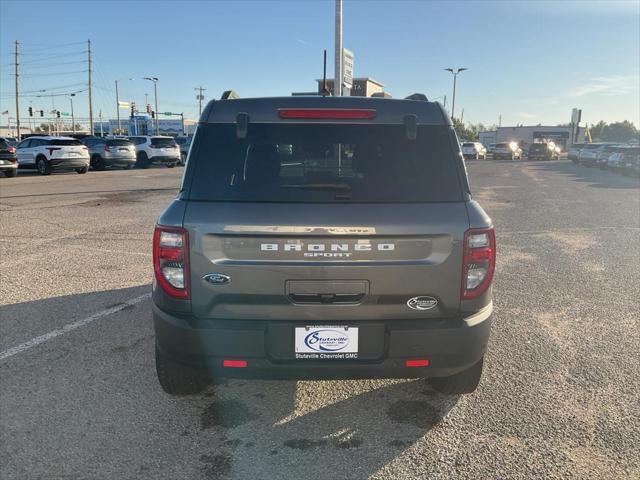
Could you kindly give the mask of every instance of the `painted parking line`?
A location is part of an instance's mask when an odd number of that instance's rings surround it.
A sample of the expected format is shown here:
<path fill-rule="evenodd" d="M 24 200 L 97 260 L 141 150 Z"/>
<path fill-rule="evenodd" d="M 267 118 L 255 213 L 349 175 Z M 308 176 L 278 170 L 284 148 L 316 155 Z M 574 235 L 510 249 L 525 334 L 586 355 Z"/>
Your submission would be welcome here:
<path fill-rule="evenodd" d="M 0 353 L 0 361 L 23 352 L 48 341 L 91 323 L 97 320 L 120 311 L 149 299 L 152 294 L 146 293 L 125 302 L 98 312 L 90 316 L 68 324 L 60 328 L 34 338 L 28 341 L 4 351 Z"/>

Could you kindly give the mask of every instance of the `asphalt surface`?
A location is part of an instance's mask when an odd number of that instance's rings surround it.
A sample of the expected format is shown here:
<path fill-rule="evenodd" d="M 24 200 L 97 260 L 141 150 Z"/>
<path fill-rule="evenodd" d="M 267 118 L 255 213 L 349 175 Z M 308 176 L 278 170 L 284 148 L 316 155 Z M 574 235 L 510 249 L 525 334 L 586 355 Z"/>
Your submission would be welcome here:
<path fill-rule="evenodd" d="M 151 271 L 151 233 L 155 218 L 178 189 L 182 168 L 39 176 L 21 174 L 15 179 L 0 178 L 0 469 L 1 479 L 302 479 L 306 478 L 377 479 L 522 479 L 539 478 L 640 479 L 640 186 L 637 180 L 564 162 L 478 162 L 467 164 L 473 190 L 496 224 L 498 244 L 498 264 L 494 287 L 496 307 L 491 342 L 482 383 L 475 394 L 457 397 L 438 395 L 423 381 L 228 381 L 192 398 L 172 398 L 163 393 L 156 382 L 149 298 Z"/>

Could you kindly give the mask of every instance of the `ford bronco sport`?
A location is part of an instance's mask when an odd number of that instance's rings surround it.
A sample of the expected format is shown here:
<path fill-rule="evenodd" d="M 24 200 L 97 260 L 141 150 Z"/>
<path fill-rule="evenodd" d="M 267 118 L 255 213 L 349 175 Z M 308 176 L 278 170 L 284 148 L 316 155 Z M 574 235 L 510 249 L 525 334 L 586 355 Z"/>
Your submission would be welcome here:
<path fill-rule="evenodd" d="M 276 378 L 322 378 L 426 377 L 437 391 L 453 394 L 474 392 L 479 382 L 488 341 L 493 306 L 491 289 L 496 248 L 491 220 L 470 194 L 465 167 L 454 130 L 444 109 L 419 93 L 405 99 L 320 96 L 242 99 L 230 95 L 209 103 L 200 118 L 178 196 L 160 216 L 154 234 L 153 316 L 156 335 L 156 365 L 160 385 L 170 394 L 195 394 L 217 377 Z"/>

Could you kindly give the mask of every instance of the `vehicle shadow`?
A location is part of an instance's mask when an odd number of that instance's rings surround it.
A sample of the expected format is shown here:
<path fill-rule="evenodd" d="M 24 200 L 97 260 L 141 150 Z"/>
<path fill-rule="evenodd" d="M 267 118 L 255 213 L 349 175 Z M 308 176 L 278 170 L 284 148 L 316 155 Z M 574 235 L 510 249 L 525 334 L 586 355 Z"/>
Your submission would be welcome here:
<path fill-rule="evenodd" d="M 412 380 L 310 381 L 301 382 L 289 381 L 232 380 L 213 387 L 205 394 L 210 400 L 203 410 L 199 419 L 202 430 L 214 429 L 224 437 L 224 447 L 203 452 L 199 458 L 204 478 L 231 478 L 235 479 L 278 478 L 282 479 L 317 478 L 366 479 L 394 460 L 440 423 L 458 401 L 459 397 L 442 395 L 432 390 L 423 379 Z M 436 452 L 420 451 L 423 456 L 434 455 L 433 462 L 438 462 Z"/>
<path fill-rule="evenodd" d="M 598 188 L 629 189 L 636 189 L 640 187 L 640 180 L 636 178 L 624 176 L 620 174 L 596 168 L 591 168 L 576 164 L 570 161 L 553 161 L 549 162 L 541 162 L 531 163 L 535 170 L 545 172 L 555 172 L 565 175 L 574 181 L 588 183 L 590 187 Z"/>

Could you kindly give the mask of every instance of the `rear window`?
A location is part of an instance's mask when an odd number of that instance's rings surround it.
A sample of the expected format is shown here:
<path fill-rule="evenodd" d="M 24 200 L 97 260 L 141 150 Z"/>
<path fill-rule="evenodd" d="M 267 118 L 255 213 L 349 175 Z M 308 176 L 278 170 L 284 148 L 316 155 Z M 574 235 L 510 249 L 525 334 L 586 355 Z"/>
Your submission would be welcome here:
<path fill-rule="evenodd" d="M 494 146 L 497 148 L 508 148 L 510 147 L 508 143 L 499 143 Z"/>
<path fill-rule="evenodd" d="M 167 147 L 176 146 L 176 141 L 172 138 L 152 138 L 151 141 L 151 145 L 156 146 L 163 147 Z"/>
<path fill-rule="evenodd" d="M 47 146 L 48 145 L 57 146 L 82 146 L 82 144 L 79 140 L 71 139 L 55 139 L 46 141 Z"/>
<path fill-rule="evenodd" d="M 132 146 L 133 142 L 129 140 L 123 139 L 113 139 L 111 140 L 107 140 L 106 143 L 109 146 Z"/>
<path fill-rule="evenodd" d="M 423 202 L 462 201 L 462 196 L 457 167 L 457 153 L 451 149 L 449 126 L 419 126 L 416 140 L 408 140 L 403 125 L 367 125 L 249 124 L 247 139 L 237 139 L 235 124 L 213 124 L 199 127 L 188 168 L 193 179 L 189 194 L 189 199 L 207 201 L 289 202 Z"/>
<path fill-rule="evenodd" d="M 467 142 L 462 144 L 463 147 L 474 147 L 475 145 L 476 144 L 472 143 Z"/>
<path fill-rule="evenodd" d="M 529 149 L 531 151 L 543 151 L 548 148 L 547 145 L 548 144 L 542 144 L 538 143 L 536 144 L 532 144 Z"/>
<path fill-rule="evenodd" d="M 1 139 L 0 140 L 0 147 L 3 148 L 7 147 L 9 146 L 7 142 L 5 140 Z"/>

